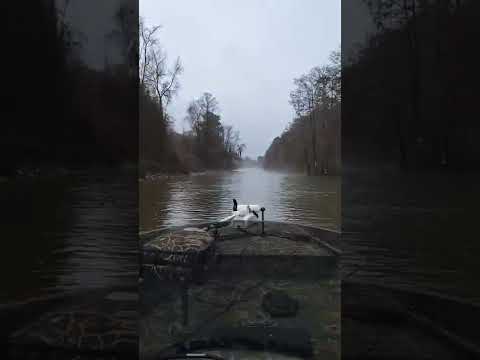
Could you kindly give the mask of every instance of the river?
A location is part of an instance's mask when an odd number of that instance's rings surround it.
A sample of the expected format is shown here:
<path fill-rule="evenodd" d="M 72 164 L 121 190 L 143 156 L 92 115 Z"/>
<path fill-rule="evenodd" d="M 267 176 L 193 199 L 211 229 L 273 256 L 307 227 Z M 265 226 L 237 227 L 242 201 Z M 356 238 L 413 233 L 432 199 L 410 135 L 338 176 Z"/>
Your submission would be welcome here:
<path fill-rule="evenodd" d="M 402 285 L 457 295 L 476 300 L 480 299 L 480 289 L 477 284 L 479 241 L 467 234 L 476 232 L 476 210 L 480 196 L 475 181 L 467 182 L 465 177 L 432 175 L 426 176 L 393 174 L 379 177 L 347 173 L 342 177 L 315 177 L 266 171 L 258 168 L 244 168 L 229 172 L 211 172 L 186 176 L 172 176 L 153 181 L 141 181 L 137 192 L 137 180 L 116 175 L 96 175 L 76 174 L 54 180 L 31 179 L 15 180 L 0 183 L 0 198 L 2 205 L 2 232 L 3 246 L 0 259 L 6 270 L 1 275 L 3 287 L 1 302 L 53 294 L 61 294 L 94 288 L 121 286 L 136 286 L 138 266 L 137 221 L 141 231 L 215 220 L 230 214 L 233 197 L 240 203 L 260 204 L 266 208 L 265 219 L 338 230 L 342 228 L 341 247 L 344 251 L 341 268 L 346 276 L 390 284 Z"/>
<path fill-rule="evenodd" d="M 173 176 L 155 181 L 145 181 L 140 184 L 140 230 L 145 231 L 198 222 L 213 221 L 229 214 L 232 206 L 232 197 L 240 203 L 260 204 L 266 208 L 266 219 L 342 231 L 339 247 L 343 249 L 341 265 L 344 278 L 368 281 L 423 291 L 429 291 L 458 296 L 480 302 L 480 288 L 477 284 L 479 243 L 467 233 L 476 233 L 476 221 L 477 205 L 480 200 L 477 179 L 469 176 L 441 173 L 406 173 L 380 168 L 348 168 L 344 169 L 343 177 L 324 176 L 312 177 L 303 175 L 267 171 L 259 168 L 245 168 L 230 172 L 216 172 L 185 176 Z"/>
<path fill-rule="evenodd" d="M 81 172 L 59 177 L 39 177 L 11 179 L 0 184 L 0 198 L 2 206 L 1 222 L 3 246 L 0 256 L 4 270 L 0 276 L 2 287 L 0 302 L 11 302 L 55 296 L 61 296 L 98 289 L 121 287 L 136 288 L 137 284 L 138 265 L 137 220 L 137 199 L 136 176 L 118 172 L 102 170 L 94 173 Z"/>
<path fill-rule="evenodd" d="M 143 181 L 140 185 L 140 231 L 148 231 L 198 222 L 214 221 L 231 214 L 233 197 L 241 204 L 258 204 L 266 208 L 265 215 L 266 220 L 281 221 L 336 230 L 340 230 L 340 177 L 309 177 L 302 175 L 266 171 L 260 168 L 243 168 L 228 172 L 211 172 L 187 176 L 173 176 L 155 181 Z"/>

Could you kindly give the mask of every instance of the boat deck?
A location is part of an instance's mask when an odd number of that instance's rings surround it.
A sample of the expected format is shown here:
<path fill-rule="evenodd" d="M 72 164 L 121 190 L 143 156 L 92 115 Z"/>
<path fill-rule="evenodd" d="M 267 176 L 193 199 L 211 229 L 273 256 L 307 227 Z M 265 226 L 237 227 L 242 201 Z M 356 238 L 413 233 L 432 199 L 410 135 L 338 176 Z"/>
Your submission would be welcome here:
<path fill-rule="evenodd" d="M 264 235 L 260 223 L 254 224 L 247 229 L 241 230 L 230 226 L 218 229 L 216 248 L 216 260 L 208 270 L 203 283 L 189 283 L 185 289 L 176 281 L 165 282 L 146 272 L 145 280 L 141 286 L 141 297 L 140 346 L 142 358 L 149 359 L 167 353 L 180 343 L 198 343 L 202 339 L 217 340 L 230 337 L 249 344 L 260 341 L 260 346 L 266 336 L 274 337 L 280 350 L 289 350 L 309 358 L 338 359 L 340 339 L 340 283 L 338 278 L 339 252 L 334 246 L 339 234 L 328 230 L 314 229 L 288 224 L 265 222 Z M 265 294 L 273 290 L 280 290 L 298 301 L 298 313 L 285 317 L 275 317 L 268 313 L 262 305 Z"/>
<path fill-rule="evenodd" d="M 327 249 L 321 247 L 314 243 L 306 243 L 283 238 L 276 236 L 271 236 L 267 235 L 263 237 L 258 235 L 256 236 L 249 236 L 244 238 L 219 242 L 217 245 L 217 249 L 223 256 L 234 256 L 238 255 L 245 256 L 304 256 L 308 257 L 313 256 L 332 256 L 332 253 Z"/>
<path fill-rule="evenodd" d="M 278 278 L 315 279 L 325 276 L 331 276 L 338 268 L 338 257 L 333 247 L 320 239 L 333 234 L 325 230 L 323 234 L 314 234 L 303 228 L 286 227 L 276 223 L 266 223 L 265 232 L 262 236 L 261 224 L 255 224 L 245 231 L 230 227 L 220 230 L 216 248 L 218 259 L 218 266 L 216 270 L 220 276 L 227 277 L 235 276 L 240 273 L 244 277 L 259 277 Z"/>

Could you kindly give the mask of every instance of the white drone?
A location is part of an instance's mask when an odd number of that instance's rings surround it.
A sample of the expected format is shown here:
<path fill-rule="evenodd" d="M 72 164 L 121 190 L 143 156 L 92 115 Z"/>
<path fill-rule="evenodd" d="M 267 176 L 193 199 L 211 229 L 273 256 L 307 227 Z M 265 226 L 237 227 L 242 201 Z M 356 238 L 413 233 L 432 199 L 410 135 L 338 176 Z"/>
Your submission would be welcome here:
<path fill-rule="evenodd" d="M 236 227 L 242 227 L 246 228 L 252 223 L 259 221 L 259 213 L 261 212 L 262 220 L 261 218 L 262 223 L 264 219 L 264 214 L 265 208 L 258 205 L 238 205 L 236 199 L 233 199 L 233 204 L 232 215 L 222 219 L 216 223 L 218 227 L 219 226 L 225 226 L 231 224 Z"/>

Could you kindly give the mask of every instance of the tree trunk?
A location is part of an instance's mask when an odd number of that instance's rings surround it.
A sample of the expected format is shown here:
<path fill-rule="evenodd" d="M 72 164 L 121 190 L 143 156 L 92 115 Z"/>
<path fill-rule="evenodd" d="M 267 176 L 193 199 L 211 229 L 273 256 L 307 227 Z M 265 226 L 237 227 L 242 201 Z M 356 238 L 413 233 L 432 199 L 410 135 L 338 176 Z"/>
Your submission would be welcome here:
<path fill-rule="evenodd" d="M 400 167 L 404 170 L 406 170 L 408 164 L 407 164 L 406 143 L 404 134 L 402 129 L 401 116 L 399 116 L 398 112 L 394 111 L 394 112 L 393 116 L 397 118 L 397 131 L 399 144 L 400 162 Z"/>
<path fill-rule="evenodd" d="M 414 123 L 417 127 L 421 136 L 424 136 L 423 131 L 424 133 L 423 125 L 421 122 L 419 101 L 420 91 L 420 60 L 419 56 L 418 35 L 416 27 L 416 9 L 415 0 L 412 0 L 412 20 L 410 34 L 410 46 L 412 66 L 412 99 L 413 119 Z"/>
<path fill-rule="evenodd" d="M 313 175 L 317 175 L 317 169 L 318 165 L 316 149 L 316 125 L 314 117 L 314 114 L 313 109 L 310 113 L 311 126 L 312 136 L 312 163 L 313 167 L 312 172 Z"/>
<path fill-rule="evenodd" d="M 305 168 L 307 175 L 310 175 L 310 168 L 308 156 L 308 152 L 307 147 L 304 147 L 304 154 Z"/>
<path fill-rule="evenodd" d="M 448 166 L 449 150 L 449 118 L 447 102 L 449 98 L 448 93 L 449 89 L 447 80 L 445 77 L 445 67 L 442 61 L 443 58 L 442 53 L 442 37 L 445 33 L 443 30 L 447 22 L 447 17 L 449 16 L 448 9 L 448 4 L 443 0 L 437 0 L 437 12 L 436 23 L 437 27 L 436 32 L 436 61 L 438 78 L 444 81 L 440 80 L 438 101 L 439 107 L 439 115 L 442 128 L 441 130 L 442 138 L 440 149 L 440 166 Z"/>
<path fill-rule="evenodd" d="M 404 0 L 403 2 L 405 21 L 406 19 L 406 30 L 408 46 L 408 62 L 410 77 L 410 95 L 411 93 L 410 101 L 412 109 L 412 125 L 411 129 L 414 129 L 416 137 L 423 137 L 424 130 L 421 122 L 419 102 L 420 90 L 420 80 L 419 57 L 418 38 L 416 28 L 416 17 L 415 0 L 411 0 L 412 8 L 411 23 L 408 6 L 408 0 Z"/>

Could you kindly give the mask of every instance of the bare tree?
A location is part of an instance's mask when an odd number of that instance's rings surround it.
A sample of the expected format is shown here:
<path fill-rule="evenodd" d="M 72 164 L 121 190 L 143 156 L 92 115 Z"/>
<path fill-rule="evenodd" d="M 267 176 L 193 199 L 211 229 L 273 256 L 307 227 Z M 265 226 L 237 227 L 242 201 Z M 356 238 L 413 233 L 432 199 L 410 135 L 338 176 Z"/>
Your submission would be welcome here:
<path fill-rule="evenodd" d="M 198 105 L 201 111 L 201 113 L 205 120 L 207 120 L 207 118 L 211 113 L 215 113 L 219 111 L 219 105 L 217 100 L 211 93 L 207 92 L 206 91 L 198 101 Z"/>
<path fill-rule="evenodd" d="M 228 153 L 232 153 L 233 151 L 234 140 L 233 131 L 233 127 L 228 125 L 227 125 L 225 126 L 224 127 L 224 147 L 226 152 Z"/>
<path fill-rule="evenodd" d="M 318 78 L 319 68 L 313 68 L 309 73 L 301 76 L 300 78 L 294 79 L 294 83 L 297 88 L 291 92 L 290 97 L 291 98 L 290 102 L 294 108 L 298 116 L 309 116 L 310 120 L 311 132 L 312 159 L 309 161 L 308 156 L 308 152 L 306 148 L 304 149 L 305 159 L 304 158 L 308 174 L 310 174 L 310 170 L 313 164 L 315 173 L 317 167 L 316 144 L 316 126 L 313 115 L 313 111 L 315 108 L 319 98 L 317 91 L 318 91 Z"/>
<path fill-rule="evenodd" d="M 294 80 L 295 88 L 290 94 L 290 102 L 298 116 L 304 116 L 308 115 L 314 110 L 319 107 L 331 107 L 333 103 L 340 101 L 341 72 L 340 57 L 340 52 L 333 52 L 330 58 L 331 64 L 320 67 L 314 67 L 309 72 Z"/>
<path fill-rule="evenodd" d="M 139 21 L 140 33 L 140 56 L 139 60 L 140 84 L 144 86 L 146 74 L 151 62 L 151 54 L 150 52 L 153 47 L 157 46 L 158 42 L 156 35 L 157 31 L 162 27 L 160 25 L 151 27 L 152 28 L 147 27 L 142 17 Z"/>
<path fill-rule="evenodd" d="M 242 143 L 242 144 L 237 145 L 237 149 L 238 155 L 241 159 L 242 158 L 242 154 L 245 149 L 246 149 L 246 145 Z"/>
<path fill-rule="evenodd" d="M 397 117 L 398 121 L 397 128 L 400 146 L 401 159 L 402 167 L 407 167 L 407 154 L 405 140 L 403 134 L 408 126 L 404 125 L 410 122 L 415 125 L 417 141 L 421 141 L 425 135 L 426 130 L 422 120 L 419 100 L 422 94 L 420 85 L 421 73 L 419 37 L 417 26 L 417 11 L 427 8 L 429 1 L 423 0 L 364 0 L 369 8 L 371 14 L 378 31 L 383 32 L 389 30 L 401 28 L 405 29 L 404 33 L 407 49 L 406 65 L 408 69 L 409 104 L 410 120 L 402 121 Z M 440 0 L 435 3 L 442 4 L 451 4 L 450 0 Z"/>
<path fill-rule="evenodd" d="M 150 87 L 154 90 L 160 106 L 164 110 L 171 101 L 174 94 L 178 91 L 179 87 L 178 76 L 182 73 L 183 69 L 179 58 L 177 58 L 173 66 L 170 70 L 167 67 L 167 58 L 166 53 L 157 48 L 156 51 L 152 51 L 152 65 L 147 77 Z"/>
<path fill-rule="evenodd" d="M 152 93 L 156 98 L 163 115 L 166 119 L 166 108 L 169 104 L 179 88 L 178 76 L 184 71 L 179 58 L 178 57 L 173 65 L 170 69 L 167 63 L 167 53 L 163 50 L 158 41 L 157 32 L 160 26 L 154 26 L 150 28 L 146 27 L 142 19 L 141 22 L 141 41 L 140 84 Z"/>
<path fill-rule="evenodd" d="M 307 73 L 294 80 L 295 89 L 290 93 L 290 103 L 293 107 L 297 116 L 297 121 L 292 122 L 292 127 L 287 132 L 299 134 L 303 132 L 305 140 L 310 137 L 309 141 L 303 141 L 303 157 L 307 173 L 317 175 L 320 165 L 317 156 L 317 139 L 319 135 L 317 132 L 317 123 L 319 120 L 322 112 L 329 111 L 339 104 L 341 100 L 341 60 L 339 51 L 334 51 L 330 57 L 330 61 L 327 65 L 314 67 Z M 326 128 L 326 117 L 322 115 L 323 124 L 322 128 Z M 309 127 L 297 125 L 309 121 Z"/>
<path fill-rule="evenodd" d="M 245 148 L 245 144 L 240 144 L 240 136 L 238 131 L 231 126 L 222 124 L 219 114 L 219 105 L 217 100 L 210 92 L 204 92 L 200 98 L 191 101 L 187 108 L 187 113 L 184 119 L 190 126 L 192 133 L 190 139 L 195 157 L 199 159 L 205 167 L 210 168 L 222 167 L 227 168 L 234 166 L 234 160 L 240 157 Z"/>
<path fill-rule="evenodd" d="M 232 149 L 236 149 L 234 150 L 237 151 L 239 142 L 240 142 L 240 134 L 238 130 L 236 130 L 233 132 L 232 143 Z"/>
<path fill-rule="evenodd" d="M 187 109 L 187 114 L 185 118 L 185 120 L 189 125 L 191 129 L 196 136 L 198 136 L 200 131 L 200 123 L 202 116 L 202 115 L 198 101 L 194 100 L 192 101 L 191 101 Z"/>

